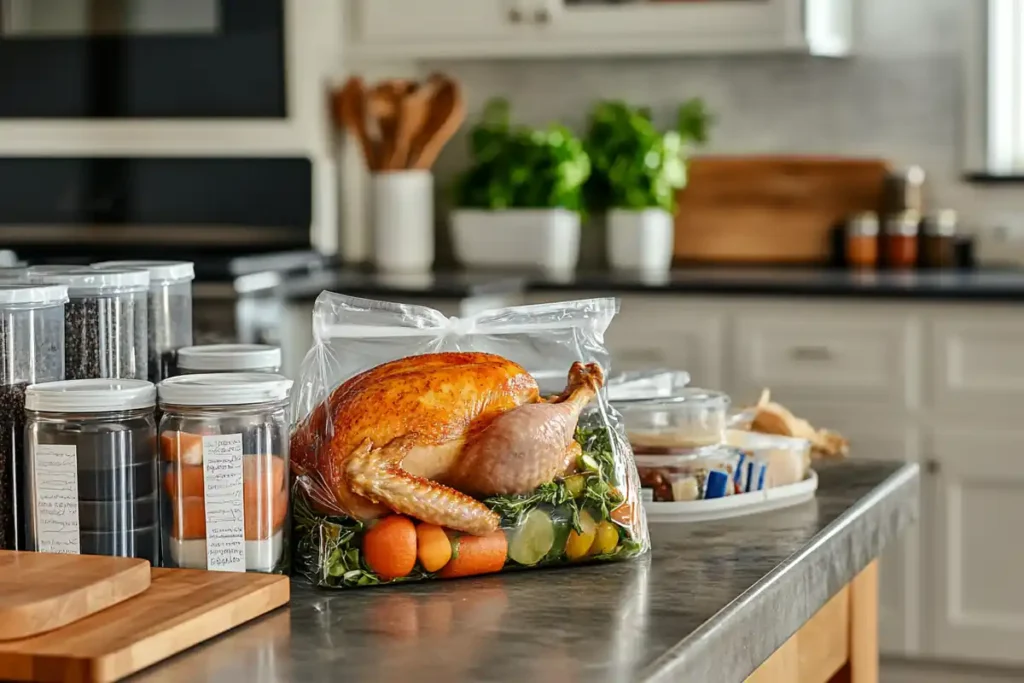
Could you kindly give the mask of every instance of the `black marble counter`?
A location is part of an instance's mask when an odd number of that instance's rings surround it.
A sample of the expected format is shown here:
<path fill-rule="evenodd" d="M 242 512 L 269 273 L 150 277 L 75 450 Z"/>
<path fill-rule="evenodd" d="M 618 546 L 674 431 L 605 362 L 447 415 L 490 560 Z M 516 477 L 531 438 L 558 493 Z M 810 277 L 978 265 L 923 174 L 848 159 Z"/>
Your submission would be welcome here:
<path fill-rule="evenodd" d="M 848 462 L 821 466 L 817 499 L 786 510 L 698 525 L 653 524 L 653 554 L 637 561 L 566 569 L 527 571 L 503 576 L 329 593 L 294 582 L 292 605 L 139 675 L 138 680 L 230 683 L 349 681 L 399 682 L 526 681 L 533 683 L 588 681 L 742 681 L 917 517 L 918 466 L 886 463 Z"/>
<path fill-rule="evenodd" d="M 577 294 L 722 295 L 879 299 L 1024 301 L 1024 270 L 917 271 L 909 272 L 854 272 L 829 268 L 694 267 L 656 276 L 635 272 L 594 271 L 559 275 L 500 271 L 460 271 L 415 275 L 385 275 L 345 269 L 331 270 L 309 276 L 289 277 L 282 283 L 280 291 L 288 300 L 312 300 L 324 289 L 365 297 L 390 300 L 412 298 L 464 298 L 483 295 L 533 293 L 571 297 Z"/>

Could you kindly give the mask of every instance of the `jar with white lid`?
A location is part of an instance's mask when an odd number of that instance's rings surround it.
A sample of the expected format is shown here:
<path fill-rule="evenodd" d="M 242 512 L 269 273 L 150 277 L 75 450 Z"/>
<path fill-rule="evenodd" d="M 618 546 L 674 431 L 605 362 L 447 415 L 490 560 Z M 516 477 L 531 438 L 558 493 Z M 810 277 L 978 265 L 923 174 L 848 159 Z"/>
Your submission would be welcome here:
<path fill-rule="evenodd" d="M 26 529 L 23 488 L 24 477 L 20 473 L 24 465 L 23 441 L 24 437 L 25 391 L 29 384 L 62 379 L 64 368 L 64 305 L 67 301 L 67 287 L 55 285 L 2 284 L 0 288 L 0 549 L 14 550 L 23 547 Z"/>
<path fill-rule="evenodd" d="M 179 350 L 177 364 L 179 375 L 228 372 L 237 373 L 242 372 L 279 373 L 282 361 L 281 349 L 275 346 L 258 344 L 215 344 L 188 347 Z"/>
<path fill-rule="evenodd" d="M 26 390 L 26 418 L 28 549 L 44 552 L 134 557 L 159 562 L 157 454 L 154 412 L 156 389 L 148 380 L 88 379 L 33 384 Z"/>
<path fill-rule="evenodd" d="M 164 566 L 197 569 L 283 573 L 287 568 L 289 488 L 289 427 L 288 398 L 293 382 L 279 375 L 259 373 L 192 374 L 165 380 L 159 385 L 161 476 L 164 488 L 160 519 Z"/>
<path fill-rule="evenodd" d="M 69 301 L 65 308 L 65 375 L 67 379 L 113 378 L 148 380 L 148 302 L 149 272 L 137 269 L 99 269 L 77 267 L 37 266 L 29 269 L 29 280 L 67 285 Z"/>

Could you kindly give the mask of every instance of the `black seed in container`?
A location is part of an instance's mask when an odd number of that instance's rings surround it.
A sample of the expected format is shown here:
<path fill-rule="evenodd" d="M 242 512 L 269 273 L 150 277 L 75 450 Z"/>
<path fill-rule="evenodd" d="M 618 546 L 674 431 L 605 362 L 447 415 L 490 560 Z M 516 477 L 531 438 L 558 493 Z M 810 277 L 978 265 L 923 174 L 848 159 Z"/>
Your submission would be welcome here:
<path fill-rule="evenodd" d="M 15 477 L 17 471 L 23 464 L 23 446 L 25 391 L 27 383 L 9 385 L 0 385 L 0 549 L 16 549 L 18 534 L 16 528 L 15 513 L 22 499 L 20 492 L 15 490 L 16 482 L 21 476 Z"/>

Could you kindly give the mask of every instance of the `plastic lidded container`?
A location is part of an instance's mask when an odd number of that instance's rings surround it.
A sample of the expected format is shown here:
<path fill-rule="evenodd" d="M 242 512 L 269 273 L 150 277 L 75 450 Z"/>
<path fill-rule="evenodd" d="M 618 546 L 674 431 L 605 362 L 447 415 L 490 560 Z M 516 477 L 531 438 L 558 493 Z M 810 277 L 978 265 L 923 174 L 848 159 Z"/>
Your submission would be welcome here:
<path fill-rule="evenodd" d="M 765 434 L 733 429 L 726 431 L 726 441 L 729 445 L 740 449 L 749 458 L 764 464 L 767 469 L 765 487 L 769 488 L 794 484 L 804 480 L 809 475 L 811 459 L 811 445 L 810 440 L 780 435 Z"/>
<path fill-rule="evenodd" d="M 138 557 L 157 564 L 159 557 L 156 433 L 154 414 L 156 388 L 146 380 L 110 379 L 87 379 L 43 383 L 30 386 L 26 393 L 27 504 L 29 549 L 45 552 Z"/>
<path fill-rule="evenodd" d="M 612 400 L 613 405 L 622 415 L 629 440 L 636 454 L 669 454 L 722 443 L 724 438 L 730 401 L 726 394 L 698 388 L 681 388 L 663 396 Z"/>
<path fill-rule="evenodd" d="M 751 491 L 763 488 L 762 476 L 763 466 L 757 467 L 753 477 L 748 476 L 745 456 L 737 449 L 725 446 L 712 446 L 672 455 L 635 455 L 641 486 L 642 499 L 646 502 L 680 502 L 710 499 L 747 491 L 747 481 L 751 482 Z"/>
<path fill-rule="evenodd" d="M 608 378 L 607 384 L 609 400 L 613 402 L 635 399 L 666 397 L 672 396 L 675 392 L 684 388 L 688 385 L 691 379 L 689 373 L 683 371 L 661 370 L 651 371 L 630 371 L 619 373 Z"/>
<path fill-rule="evenodd" d="M 64 370 L 64 320 L 63 307 L 67 300 L 67 287 L 56 285 L 7 284 L 0 285 L 0 549 L 10 550 L 23 548 L 26 529 L 23 509 L 25 497 L 23 492 L 24 480 L 20 470 L 24 467 L 24 416 L 25 392 L 28 385 L 38 382 L 62 379 Z"/>
<path fill-rule="evenodd" d="M 187 347 L 179 350 L 177 364 L 179 375 L 227 372 L 234 373 L 279 373 L 282 361 L 281 349 L 275 346 L 258 344 L 213 344 Z"/>
<path fill-rule="evenodd" d="M 148 317 L 149 380 L 156 383 L 175 374 L 176 352 L 183 347 L 191 346 L 193 342 L 192 311 L 192 282 L 195 277 L 193 262 L 181 261 L 110 261 L 93 264 L 94 269 L 141 269 L 149 272 Z"/>
<path fill-rule="evenodd" d="M 7 282 L 27 281 L 28 267 L 24 266 L 2 266 L 0 269 L 0 281 Z"/>
<path fill-rule="evenodd" d="M 289 488 L 289 424 L 288 401 L 292 381 L 274 373 L 219 373 L 182 376 L 165 380 L 159 385 L 160 409 L 163 414 L 160 424 L 161 481 L 163 488 L 160 520 L 164 566 L 229 571 L 284 572 L 287 568 Z"/>
<path fill-rule="evenodd" d="M 65 308 L 65 376 L 69 379 L 110 378 L 148 380 L 148 304 L 149 272 L 137 269 L 106 269 L 55 267 L 30 267 L 29 279 L 67 285 L 69 301 Z"/>

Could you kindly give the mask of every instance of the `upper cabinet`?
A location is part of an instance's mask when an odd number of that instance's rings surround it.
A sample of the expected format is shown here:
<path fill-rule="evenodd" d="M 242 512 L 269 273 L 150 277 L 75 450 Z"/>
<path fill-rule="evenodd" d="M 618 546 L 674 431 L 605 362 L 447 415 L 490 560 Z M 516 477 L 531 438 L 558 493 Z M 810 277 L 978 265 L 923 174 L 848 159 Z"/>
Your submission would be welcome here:
<path fill-rule="evenodd" d="M 791 52 L 835 57 L 850 54 L 853 0 L 637 0 L 622 2 L 603 2 L 590 0 L 374 0 L 353 0 L 349 5 L 347 37 L 350 54 L 362 60 L 564 57 L 583 56 L 767 53 Z"/>

